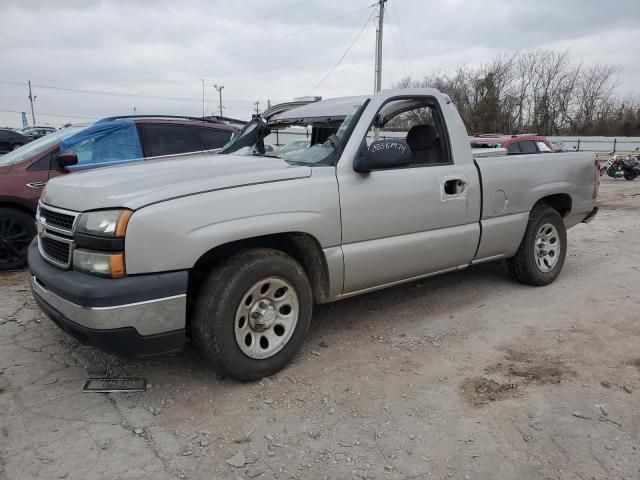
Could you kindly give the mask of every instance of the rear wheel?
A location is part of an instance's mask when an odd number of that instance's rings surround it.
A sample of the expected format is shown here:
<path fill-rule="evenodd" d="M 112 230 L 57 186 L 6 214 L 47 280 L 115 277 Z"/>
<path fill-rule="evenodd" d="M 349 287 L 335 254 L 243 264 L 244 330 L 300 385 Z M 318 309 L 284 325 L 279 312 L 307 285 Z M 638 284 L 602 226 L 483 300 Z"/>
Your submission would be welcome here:
<path fill-rule="evenodd" d="M 637 176 L 637 174 L 633 173 L 625 173 L 624 176 L 625 180 L 631 181 L 635 179 Z"/>
<path fill-rule="evenodd" d="M 29 244 L 36 233 L 35 223 L 33 218 L 25 212 L 10 208 L 0 208 L 0 270 L 5 270 L 21 268 L 26 265 L 27 252 Z"/>
<path fill-rule="evenodd" d="M 567 251 L 566 230 L 563 219 L 556 210 L 550 207 L 537 207 L 531 213 L 525 234 L 515 256 L 507 260 L 510 273 L 517 280 L 522 283 L 537 286 L 547 285 L 554 281 L 562 269 Z"/>
<path fill-rule="evenodd" d="M 311 321 L 313 303 L 311 289 L 306 273 L 296 261 L 280 251 L 268 249 L 256 249 L 237 254 L 215 269 L 205 281 L 197 297 L 192 322 L 192 330 L 195 343 L 221 374 L 226 374 L 240 380 L 254 380 L 273 374 L 287 365 L 302 346 Z"/>

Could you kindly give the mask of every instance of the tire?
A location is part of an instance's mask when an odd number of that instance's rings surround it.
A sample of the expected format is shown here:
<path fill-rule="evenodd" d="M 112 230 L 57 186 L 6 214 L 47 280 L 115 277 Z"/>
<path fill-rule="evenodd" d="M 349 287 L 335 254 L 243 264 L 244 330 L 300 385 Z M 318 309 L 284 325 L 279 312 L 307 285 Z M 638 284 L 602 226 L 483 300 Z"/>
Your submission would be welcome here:
<path fill-rule="evenodd" d="M 34 219 L 28 214 L 22 211 L 11 208 L 0 208 L 0 271 L 18 269 L 26 266 L 28 246 L 32 239 L 36 233 L 36 229 Z"/>
<path fill-rule="evenodd" d="M 12 145 L 11 148 L 12 151 L 17 149 L 21 147 L 22 146 L 24 145 L 21 143 L 16 143 Z"/>
<path fill-rule="evenodd" d="M 295 260 L 280 251 L 269 249 L 255 249 L 236 254 L 214 269 L 205 280 L 196 298 L 191 324 L 193 341 L 210 361 L 217 372 L 223 376 L 227 375 L 239 380 L 252 381 L 272 374 L 284 368 L 293 358 L 303 344 L 311 321 L 313 306 L 312 290 L 305 271 Z M 297 320 L 293 320 L 297 311 Z"/>
<path fill-rule="evenodd" d="M 507 260 L 509 271 L 512 277 L 521 283 L 536 286 L 542 286 L 550 284 L 556 279 L 563 267 L 567 249 L 566 229 L 562 218 L 556 210 L 550 207 L 542 206 L 534 209 L 531 213 L 523 239 L 514 257 Z M 547 255 L 541 256 L 546 251 Z M 542 243 L 537 246 L 538 241 Z M 552 256 L 551 251 L 555 252 Z"/>
<path fill-rule="evenodd" d="M 637 176 L 636 174 L 632 173 L 625 173 L 624 176 L 625 180 L 631 181 L 635 179 Z"/>

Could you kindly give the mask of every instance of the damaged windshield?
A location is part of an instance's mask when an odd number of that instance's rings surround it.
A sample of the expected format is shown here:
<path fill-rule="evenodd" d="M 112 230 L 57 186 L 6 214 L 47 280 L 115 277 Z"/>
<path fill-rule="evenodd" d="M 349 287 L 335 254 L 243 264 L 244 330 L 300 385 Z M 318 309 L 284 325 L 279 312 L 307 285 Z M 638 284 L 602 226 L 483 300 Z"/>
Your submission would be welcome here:
<path fill-rule="evenodd" d="M 294 116 L 296 108 L 291 111 L 291 118 L 282 118 L 287 115 L 277 115 L 277 120 L 268 122 L 257 116 L 237 134 L 220 150 L 219 154 L 232 154 L 254 156 L 266 156 L 280 158 L 291 164 L 316 165 L 330 164 L 336 161 L 336 152 L 341 149 L 346 138 L 346 133 L 363 104 L 359 103 L 352 105 L 348 113 L 337 116 L 302 117 L 298 118 Z"/>

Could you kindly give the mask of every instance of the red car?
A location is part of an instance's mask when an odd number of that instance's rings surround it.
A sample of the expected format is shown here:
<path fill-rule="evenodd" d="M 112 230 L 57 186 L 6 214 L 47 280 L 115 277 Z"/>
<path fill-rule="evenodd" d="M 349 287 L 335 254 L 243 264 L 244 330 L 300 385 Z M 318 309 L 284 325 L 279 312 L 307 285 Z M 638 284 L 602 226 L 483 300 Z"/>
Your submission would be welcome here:
<path fill-rule="evenodd" d="M 470 138 L 471 148 L 503 148 L 507 149 L 507 154 L 512 155 L 546 153 L 554 152 L 553 147 L 546 137 L 535 134 L 506 135 L 500 134 L 482 134 Z"/>
<path fill-rule="evenodd" d="M 146 116 L 129 117 L 111 117 L 83 127 L 70 127 L 35 140 L 0 157 L 0 270 L 20 268 L 25 265 L 27 248 L 36 232 L 34 218 L 40 194 L 47 181 L 51 178 L 78 170 L 143 161 L 153 158 L 218 149 L 228 142 L 237 128 L 222 123 L 188 117 Z"/>

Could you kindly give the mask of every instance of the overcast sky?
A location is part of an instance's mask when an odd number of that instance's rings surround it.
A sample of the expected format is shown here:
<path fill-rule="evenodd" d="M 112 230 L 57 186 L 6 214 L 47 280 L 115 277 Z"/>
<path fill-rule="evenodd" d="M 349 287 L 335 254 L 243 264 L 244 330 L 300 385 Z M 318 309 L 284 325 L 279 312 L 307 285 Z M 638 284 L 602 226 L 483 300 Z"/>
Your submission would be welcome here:
<path fill-rule="evenodd" d="M 20 114 L 5 111 L 29 112 L 26 83 L 30 79 L 34 85 L 36 119 L 39 124 L 89 121 L 105 116 L 138 113 L 202 115 L 202 78 L 205 82 L 205 113 L 217 113 L 218 96 L 212 85 L 223 84 L 224 115 L 248 119 L 256 100 L 263 110 L 269 98 L 273 104 L 311 93 L 325 98 L 370 92 L 373 87 L 375 28 L 374 0 L 226 0 L 135 0 L 119 1 L 73 0 L 0 0 L 0 125 L 20 125 Z M 408 74 L 418 78 L 432 72 L 485 61 L 497 53 L 543 48 L 568 51 L 586 64 L 603 63 L 622 67 L 620 93 L 640 94 L 640 0 L 389 0 L 386 11 L 383 56 L 383 88 L 387 88 Z M 317 87 L 343 55 L 362 29 L 361 35 L 336 69 Z M 124 96 L 66 91 L 62 89 L 129 94 Z"/>

